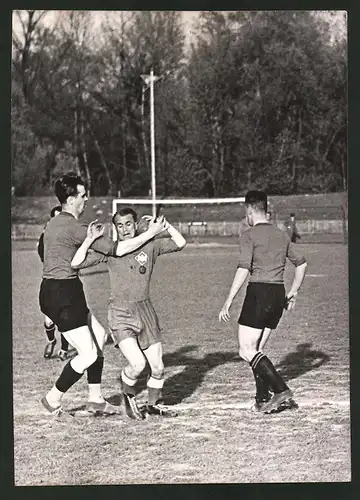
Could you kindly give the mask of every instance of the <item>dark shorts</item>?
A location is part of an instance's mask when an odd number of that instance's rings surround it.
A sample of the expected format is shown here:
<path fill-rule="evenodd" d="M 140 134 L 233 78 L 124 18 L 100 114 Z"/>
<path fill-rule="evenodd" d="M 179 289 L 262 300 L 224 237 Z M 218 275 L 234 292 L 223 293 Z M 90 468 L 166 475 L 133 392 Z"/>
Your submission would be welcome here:
<path fill-rule="evenodd" d="M 242 325 L 260 329 L 269 328 L 274 330 L 277 326 L 283 313 L 285 302 L 285 289 L 283 284 L 267 283 L 249 283 L 238 323 Z"/>
<path fill-rule="evenodd" d="M 132 338 L 137 339 L 139 346 L 143 351 L 151 345 L 161 341 L 160 334 L 160 328 L 157 315 L 150 300 L 139 301 L 141 302 L 134 302 L 110 303 L 108 313 L 108 321 L 111 332 L 115 337 L 119 343 L 128 338 Z"/>
<path fill-rule="evenodd" d="M 39 298 L 40 308 L 42 312 L 52 320 L 61 332 L 66 332 L 88 324 L 88 316 L 89 310 L 87 306 L 82 283 L 78 277 L 73 279 L 43 279 L 40 289 Z"/>

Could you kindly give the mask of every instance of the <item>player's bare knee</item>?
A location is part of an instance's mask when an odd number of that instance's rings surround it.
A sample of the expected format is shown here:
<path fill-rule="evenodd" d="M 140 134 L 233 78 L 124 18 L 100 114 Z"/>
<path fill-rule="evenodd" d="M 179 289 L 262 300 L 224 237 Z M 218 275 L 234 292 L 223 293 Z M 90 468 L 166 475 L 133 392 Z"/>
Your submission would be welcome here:
<path fill-rule="evenodd" d="M 162 362 L 158 362 L 160 363 L 152 366 L 151 367 L 151 375 L 155 378 L 160 379 L 164 377 L 164 365 Z"/>
<path fill-rule="evenodd" d="M 84 364 L 86 367 L 87 368 L 93 364 L 96 360 L 98 356 L 98 355 L 95 345 L 94 348 L 83 354 Z"/>

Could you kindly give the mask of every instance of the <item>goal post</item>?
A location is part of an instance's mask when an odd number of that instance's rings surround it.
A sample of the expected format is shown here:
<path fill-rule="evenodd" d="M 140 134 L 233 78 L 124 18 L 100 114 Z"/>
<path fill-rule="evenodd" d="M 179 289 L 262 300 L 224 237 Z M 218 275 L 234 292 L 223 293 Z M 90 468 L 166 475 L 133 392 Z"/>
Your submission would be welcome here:
<path fill-rule="evenodd" d="M 227 198 L 194 198 L 180 199 L 176 198 L 158 199 L 117 198 L 112 201 L 112 213 L 114 214 L 122 208 L 129 207 L 133 208 L 137 213 L 139 219 L 144 215 L 152 215 L 154 205 L 156 206 L 161 205 L 161 212 L 184 236 L 188 235 L 204 235 L 215 234 L 226 235 L 226 228 L 231 236 L 238 233 L 238 228 L 239 220 L 244 217 L 244 205 L 245 197 L 231 197 Z M 235 225 L 231 230 L 224 226 L 224 221 L 232 221 Z M 113 239 L 116 240 L 116 232 L 113 227 Z"/>

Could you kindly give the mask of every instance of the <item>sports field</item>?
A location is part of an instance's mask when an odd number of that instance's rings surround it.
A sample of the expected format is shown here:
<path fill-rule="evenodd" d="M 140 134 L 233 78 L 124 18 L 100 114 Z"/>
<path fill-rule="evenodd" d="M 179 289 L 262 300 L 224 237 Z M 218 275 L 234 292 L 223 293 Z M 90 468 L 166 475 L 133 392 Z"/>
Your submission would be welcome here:
<path fill-rule="evenodd" d="M 237 262 L 237 246 L 217 247 L 189 246 L 180 253 L 164 256 L 157 261 L 152 282 L 152 297 L 162 325 L 166 367 L 165 398 L 180 414 L 175 418 L 153 417 L 141 422 L 131 421 L 125 415 L 105 418 L 84 416 L 77 410 L 72 424 L 54 420 L 45 414 L 39 401 L 61 371 L 62 363 L 56 359 L 43 360 L 45 340 L 38 303 L 38 292 L 41 276 L 41 264 L 34 248 L 36 242 L 13 242 L 13 349 L 15 485 L 82 485 L 178 483 L 247 483 L 342 482 L 351 480 L 350 450 L 349 359 L 347 247 L 343 245 L 299 245 L 308 260 L 308 272 L 294 311 L 286 312 L 266 351 L 294 391 L 299 408 L 273 415 L 260 415 L 249 410 L 253 401 L 254 383 L 250 368 L 237 354 L 236 321 L 244 294 L 240 293 L 233 306 L 231 324 L 219 324 L 218 314 L 231 283 Z M 96 316 L 106 325 L 108 278 L 105 268 L 99 266 L 87 271 L 83 278 L 89 305 Z M 104 395 L 115 404 L 119 402 L 119 373 L 124 361 L 111 344 L 105 348 L 105 364 L 103 381 Z M 66 410 L 80 409 L 86 402 L 87 393 L 86 380 L 84 376 L 63 399 Z M 286 282 L 291 281 L 292 271 L 290 267 L 286 273 Z M 146 399 L 146 391 L 139 393 L 140 402 Z"/>

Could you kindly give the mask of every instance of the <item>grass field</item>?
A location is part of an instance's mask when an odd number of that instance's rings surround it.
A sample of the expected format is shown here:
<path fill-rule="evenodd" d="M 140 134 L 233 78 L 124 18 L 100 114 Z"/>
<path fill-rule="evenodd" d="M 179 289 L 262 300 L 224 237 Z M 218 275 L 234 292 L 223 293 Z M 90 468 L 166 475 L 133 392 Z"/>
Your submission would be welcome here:
<path fill-rule="evenodd" d="M 167 403 L 175 405 L 180 415 L 170 419 L 152 418 L 142 422 L 134 422 L 121 415 L 102 418 L 75 416 L 73 425 L 51 420 L 43 411 L 39 401 L 61 371 L 62 363 L 56 359 L 44 360 L 42 356 L 45 340 L 37 299 L 41 275 L 41 266 L 32 242 L 13 242 L 13 356 L 15 485 L 84 485 L 123 484 L 347 482 L 351 480 L 350 445 L 348 292 L 347 269 L 347 247 L 342 245 L 299 245 L 308 259 L 308 273 L 294 312 L 286 313 L 265 351 L 279 368 L 293 391 L 300 408 L 274 415 L 258 415 L 249 410 L 253 400 L 254 385 L 250 368 L 237 354 L 236 319 L 244 294 L 240 294 L 233 307 L 231 324 L 218 324 L 218 314 L 231 282 L 237 261 L 237 247 L 206 248 L 189 246 L 179 254 L 163 256 L 158 262 L 153 275 L 152 296 L 163 329 L 166 375 L 164 392 Z M 83 276 L 88 302 L 96 316 L 106 325 L 108 278 L 104 268 L 97 267 Z M 115 404 L 119 402 L 119 373 L 124 361 L 110 344 L 106 347 L 103 383 L 104 395 Z M 80 407 L 86 403 L 87 391 L 85 377 L 71 389 L 64 399 L 64 407 L 68 410 Z M 286 284 L 292 279 L 292 269 L 286 269 Z M 139 402 L 147 400 L 141 385 Z"/>

